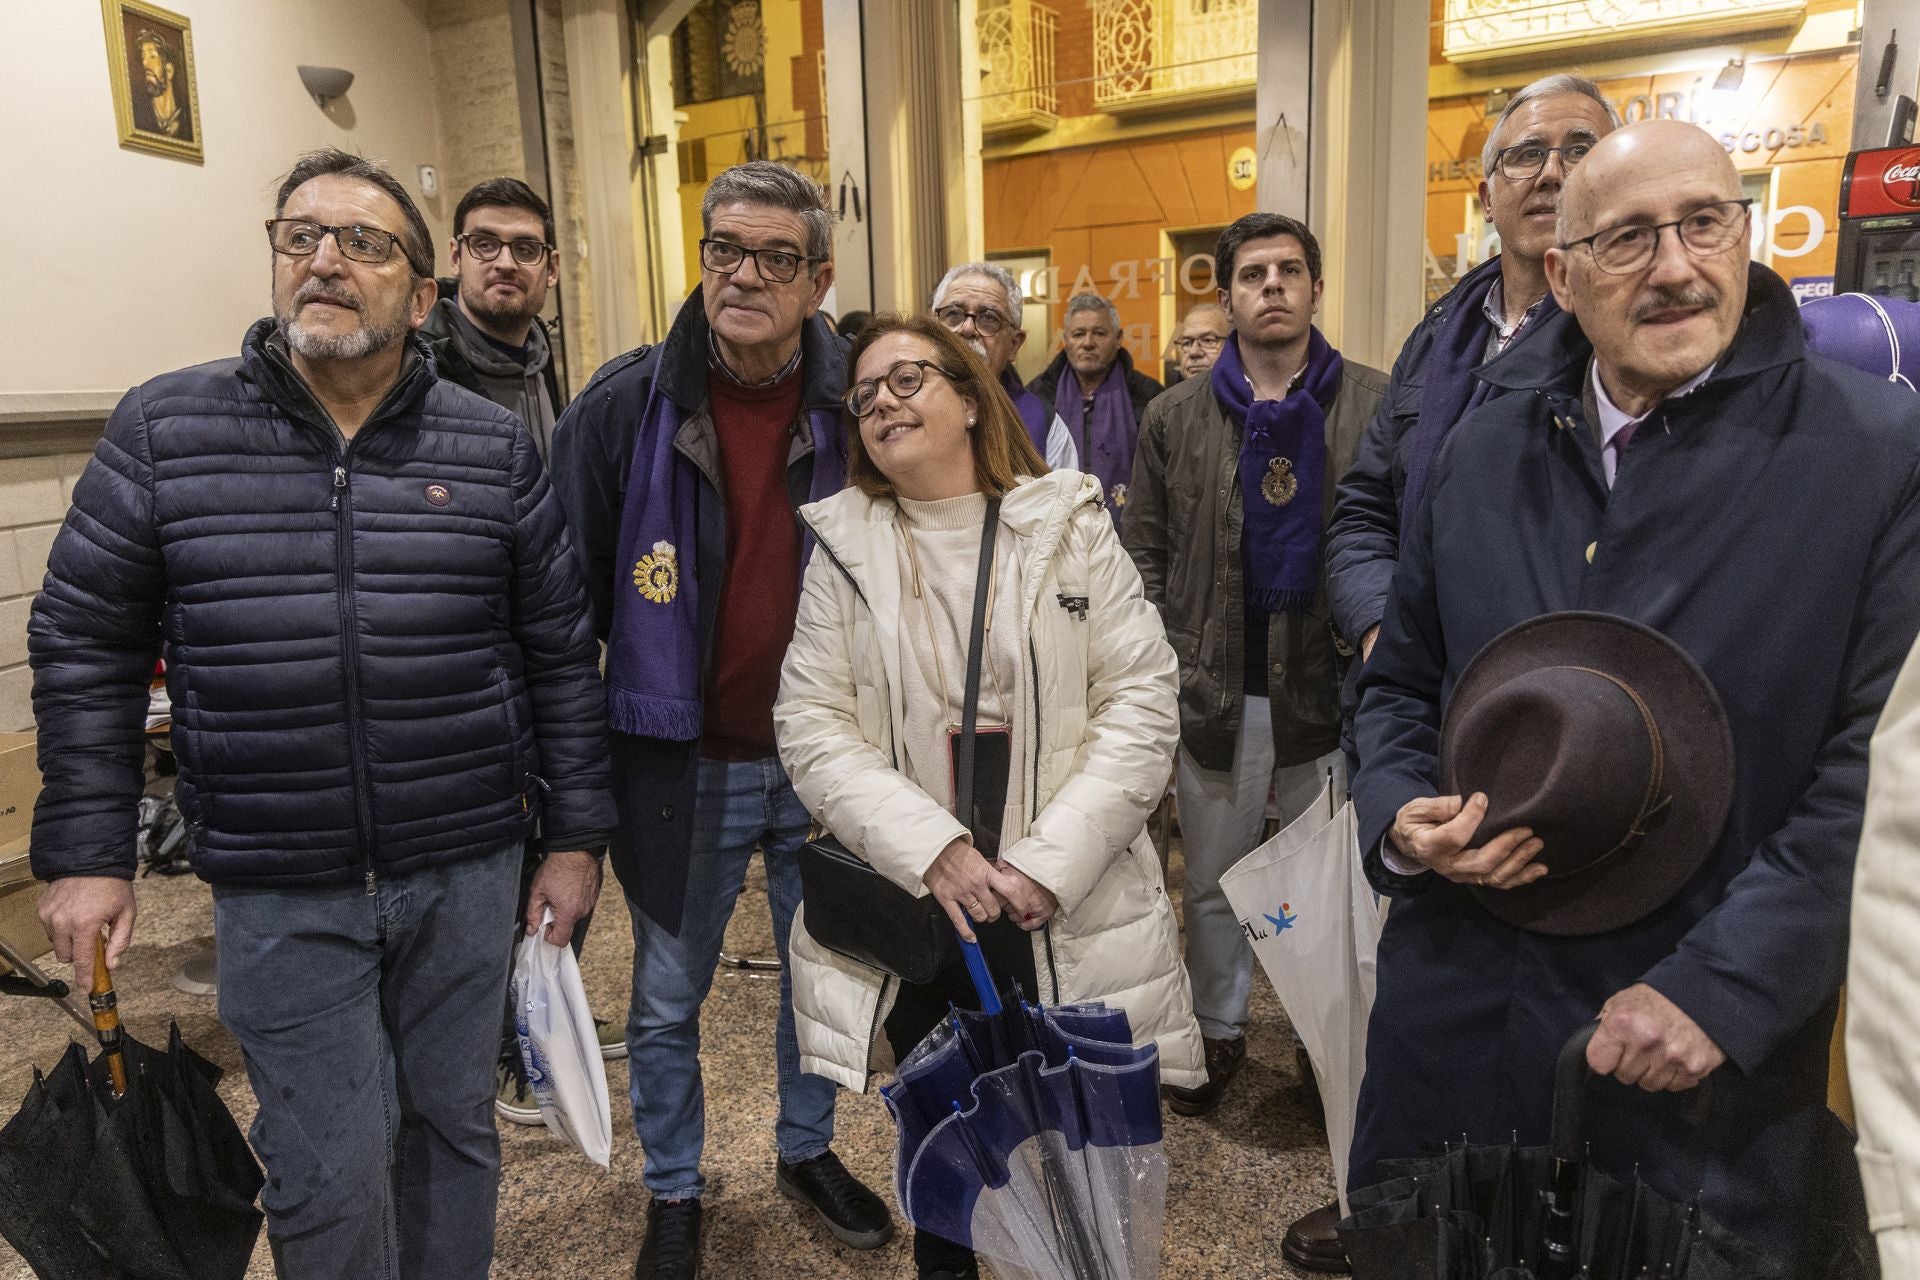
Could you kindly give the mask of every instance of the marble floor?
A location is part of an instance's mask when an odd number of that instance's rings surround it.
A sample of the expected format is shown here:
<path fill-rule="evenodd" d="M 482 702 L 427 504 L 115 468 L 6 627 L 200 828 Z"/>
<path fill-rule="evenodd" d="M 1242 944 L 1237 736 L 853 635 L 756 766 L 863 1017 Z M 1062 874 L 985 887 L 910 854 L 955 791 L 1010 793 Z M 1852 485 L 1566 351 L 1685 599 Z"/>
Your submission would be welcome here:
<path fill-rule="evenodd" d="M 1331 1164 L 1297 1076 L 1285 1019 L 1265 979 L 1256 973 L 1249 1060 L 1218 1111 L 1201 1119 L 1168 1116 L 1166 1144 L 1171 1168 L 1162 1275 L 1172 1280 L 1237 1280 L 1304 1276 L 1278 1257 L 1279 1236 L 1292 1218 L 1332 1197 Z M 910 1277 L 914 1274 L 905 1230 L 883 1249 L 863 1256 L 841 1247 L 811 1217 L 772 1189 L 773 1032 L 778 980 L 763 974 L 722 969 L 705 1009 L 703 1061 L 708 1102 L 705 1277 Z M 622 1062 L 607 1064 L 615 1116 L 612 1170 L 601 1171 L 542 1129 L 503 1124 L 503 1175 L 494 1276 L 611 1280 L 630 1276 L 646 1207 L 638 1146 L 625 1120 L 627 1070 Z M 169 1018 L 178 1021 L 188 1042 L 229 1072 L 220 1091 L 244 1128 L 255 1109 L 236 1044 L 218 1023 L 214 998 L 180 994 L 170 980 L 180 965 L 211 942 L 211 903 L 207 887 L 193 878 L 148 878 L 136 882 L 140 914 L 135 939 L 117 974 L 121 1012 L 133 1035 L 163 1042 Z M 0 1103 L 10 1115 L 37 1065 L 50 1068 L 78 1027 L 47 1003 L 0 997 Z M 609 897 L 596 921 L 582 964 L 591 1004 L 603 1016 L 623 1017 L 631 956 L 631 930 L 617 897 Z M 893 1127 L 878 1096 L 841 1094 L 835 1148 L 852 1170 L 876 1188 L 890 1188 Z M 764 888 L 757 860 L 727 939 L 730 954 L 748 957 L 772 954 Z M 28 1280 L 31 1271 L 0 1242 L 0 1280 Z M 263 1240 L 248 1278 L 273 1276 Z M 1181 863 L 1176 850 L 1169 886 L 1178 890 Z"/>

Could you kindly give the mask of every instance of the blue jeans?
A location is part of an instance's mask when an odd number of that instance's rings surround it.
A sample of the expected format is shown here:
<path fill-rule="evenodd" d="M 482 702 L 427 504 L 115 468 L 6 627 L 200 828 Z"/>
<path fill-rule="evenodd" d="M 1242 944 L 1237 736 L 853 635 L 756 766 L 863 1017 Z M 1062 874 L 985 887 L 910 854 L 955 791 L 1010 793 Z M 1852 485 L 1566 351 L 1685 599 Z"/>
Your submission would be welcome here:
<path fill-rule="evenodd" d="M 450 864 L 382 877 L 370 896 L 362 884 L 308 888 L 214 887 L 220 1018 L 240 1043 L 259 1110 L 249 1135 L 268 1177 L 261 1198 L 278 1275 L 289 1280 L 485 1280 L 491 1262 L 500 1159 L 493 1110 L 499 1022 L 510 962 L 500 942 L 513 917 L 522 845 L 516 841 Z"/>
<path fill-rule="evenodd" d="M 742 762 L 700 760 L 688 887 L 680 933 L 676 938 L 629 900 L 634 932 L 633 992 L 627 1031 L 634 1126 L 644 1152 L 644 1183 L 658 1199 L 698 1198 L 705 1187 L 699 1167 L 704 1144 L 704 1092 L 699 1060 L 700 1008 L 711 987 L 724 936 L 755 847 L 762 850 L 775 943 L 783 965 L 775 1043 L 779 1104 L 775 1135 L 779 1157 L 793 1164 L 824 1154 L 832 1140 L 835 1085 L 824 1077 L 801 1073 L 786 960 L 790 927 L 802 897 L 797 857 L 811 822 L 776 758 Z"/>

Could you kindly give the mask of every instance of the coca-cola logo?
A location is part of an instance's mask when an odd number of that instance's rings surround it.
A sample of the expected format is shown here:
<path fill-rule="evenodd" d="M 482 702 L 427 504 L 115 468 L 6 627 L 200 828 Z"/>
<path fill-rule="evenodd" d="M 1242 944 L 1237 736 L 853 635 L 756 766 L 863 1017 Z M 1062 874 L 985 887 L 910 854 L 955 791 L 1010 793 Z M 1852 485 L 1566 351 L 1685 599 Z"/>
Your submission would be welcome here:
<path fill-rule="evenodd" d="M 1895 157 L 1882 173 L 1882 184 L 1885 195 L 1894 202 L 1911 207 L 1920 207 L 1920 152 L 1907 152 Z"/>

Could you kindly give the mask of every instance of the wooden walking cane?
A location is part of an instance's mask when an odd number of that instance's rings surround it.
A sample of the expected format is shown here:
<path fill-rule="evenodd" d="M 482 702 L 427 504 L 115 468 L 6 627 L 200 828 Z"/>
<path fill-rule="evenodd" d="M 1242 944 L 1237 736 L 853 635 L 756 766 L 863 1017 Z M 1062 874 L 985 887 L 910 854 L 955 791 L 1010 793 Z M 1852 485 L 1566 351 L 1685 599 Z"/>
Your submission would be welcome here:
<path fill-rule="evenodd" d="M 97 1037 L 103 1049 L 115 1098 L 123 1096 L 126 1090 L 126 1073 L 121 1046 L 122 1034 L 116 996 L 106 962 L 104 937 L 96 937 L 92 984 L 89 999 Z"/>

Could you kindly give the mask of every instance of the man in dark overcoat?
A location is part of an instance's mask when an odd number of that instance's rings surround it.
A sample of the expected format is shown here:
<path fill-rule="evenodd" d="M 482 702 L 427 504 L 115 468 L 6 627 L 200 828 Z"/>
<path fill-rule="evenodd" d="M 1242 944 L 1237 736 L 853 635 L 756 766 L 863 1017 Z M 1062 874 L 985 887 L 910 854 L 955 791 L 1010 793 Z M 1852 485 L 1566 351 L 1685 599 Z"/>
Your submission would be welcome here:
<path fill-rule="evenodd" d="M 1540 1143 L 1548 1137 L 1553 1056 L 1570 1034 L 1597 1017 L 1588 1126 L 1596 1164 L 1624 1177 L 1637 1169 L 1663 1196 L 1692 1199 L 1729 1228 L 1790 1259 L 1806 1236 L 1810 1149 L 1824 1110 L 1828 1047 L 1845 960 L 1849 890 L 1864 798 L 1868 737 L 1920 622 L 1920 404 L 1908 392 L 1807 354 L 1791 293 L 1773 272 L 1747 261 L 1750 220 L 1737 173 L 1716 141 L 1694 126 L 1663 120 L 1628 127 L 1600 142 L 1568 180 L 1547 273 L 1558 303 L 1580 322 L 1489 370 L 1508 392 L 1467 416 L 1440 447 L 1423 507 L 1412 514 L 1380 640 L 1363 679 L 1356 798 L 1368 875 L 1393 901 L 1382 941 L 1350 1185 L 1377 1181 L 1379 1160 L 1437 1150 L 1444 1141 Z M 1495 636 L 1530 617 L 1571 608 L 1619 614 L 1664 632 L 1699 663 L 1725 705 L 1735 750 L 1733 806 L 1714 850 L 1670 902 L 1634 924 L 1592 937 L 1545 937 L 1496 920 L 1472 895 L 1537 879 L 1540 842 L 1522 828 L 1469 847 L 1488 800 L 1435 794 L 1441 716 L 1464 666 Z M 1678 1092 L 1716 1076 L 1704 1109 Z"/>

